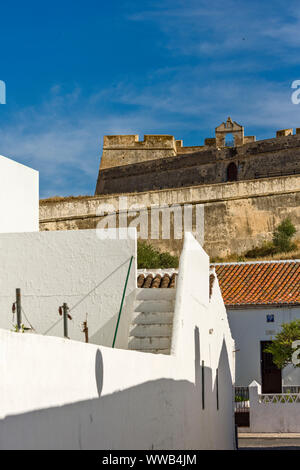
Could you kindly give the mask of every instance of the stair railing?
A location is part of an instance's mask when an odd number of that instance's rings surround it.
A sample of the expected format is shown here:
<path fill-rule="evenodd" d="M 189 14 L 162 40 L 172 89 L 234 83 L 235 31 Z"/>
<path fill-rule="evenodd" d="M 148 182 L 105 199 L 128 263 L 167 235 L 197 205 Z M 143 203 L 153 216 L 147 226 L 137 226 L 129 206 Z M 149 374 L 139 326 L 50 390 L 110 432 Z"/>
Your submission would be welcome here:
<path fill-rule="evenodd" d="M 117 322 L 114 335 L 112 346 L 112 348 L 114 348 L 116 340 L 122 311 L 125 298 L 126 291 L 129 277 L 130 272 L 134 256 L 131 256 L 131 257 L 128 269 L 125 283 L 124 287 L 123 292 L 121 303 L 118 316 Z"/>

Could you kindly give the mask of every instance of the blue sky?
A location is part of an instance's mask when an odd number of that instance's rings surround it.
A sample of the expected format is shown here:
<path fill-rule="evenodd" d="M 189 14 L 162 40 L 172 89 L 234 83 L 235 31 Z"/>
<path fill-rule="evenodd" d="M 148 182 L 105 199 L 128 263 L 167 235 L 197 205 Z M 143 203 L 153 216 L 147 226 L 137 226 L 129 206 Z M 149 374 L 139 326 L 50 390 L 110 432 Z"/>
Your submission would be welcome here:
<path fill-rule="evenodd" d="M 141 135 L 155 133 L 172 134 L 186 145 L 200 145 L 205 137 L 212 137 L 216 126 L 229 116 L 245 126 L 246 134 L 264 138 L 273 137 L 277 129 L 288 127 L 300 127 L 300 105 L 291 104 L 291 82 L 300 78 L 300 5 L 298 1 L 213 1 L 209 2 L 200 0 L 120 1 L 65 1 L 10 1 L 1 4 L 1 44 L 0 79 L 7 83 L 7 105 L 0 105 L 0 153 L 40 170 L 40 196 L 93 194 L 100 160 L 103 135 L 128 133 Z"/>

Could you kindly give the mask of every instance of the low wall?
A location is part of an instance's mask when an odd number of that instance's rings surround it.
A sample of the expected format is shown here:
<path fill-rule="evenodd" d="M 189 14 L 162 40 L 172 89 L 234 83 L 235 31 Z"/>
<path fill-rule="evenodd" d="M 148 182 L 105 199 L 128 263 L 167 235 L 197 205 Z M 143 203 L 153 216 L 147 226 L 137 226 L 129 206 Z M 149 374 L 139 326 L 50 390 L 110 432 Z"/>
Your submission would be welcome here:
<path fill-rule="evenodd" d="M 204 284 L 192 284 L 188 292 L 184 292 L 185 280 L 181 278 L 180 300 L 176 301 L 176 326 L 173 341 L 174 353 L 170 356 L 108 348 L 61 339 L 0 331 L 0 449 L 216 449 L 234 449 L 233 400 L 233 342 L 229 333 L 225 308 L 221 301 L 218 286 L 216 281 L 210 296 L 208 289 L 208 279 L 207 259 L 200 246 L 191 237 L 186 238 L 181 264 L 184 271 L 191 257 L 195 259 L 191 270 L 195 277 L 198 273 Z M 187 310 L 189 295 L 194 299 Z"/>
<path fill-rule="evenodd" d="M 0 234 L 0 277 L 1 281 L 0 302 L 0 328 L 12 329 L 16 322 L 16 318 L 12 318 L 12 304 L 16 298 L 16 288 L 21 288 L 22 304 L 22 321 L 26 327 L 33 326 L 34 332 L 45 335 L 63 336 L 63 322 L 57 310 L 64 302 L 68 304 L 72 318 L 68 323 L 68 335 L 71 339 L 85 341 L 85 336 L 82 330 L 82 323 L 87 318 L 90 342 L 111 347 L 131 255 L 135 257 L 130 273 L 117 341 L 119 347 L 127 348 L 129 323 L 135 297 L 136 279 L 136 242 L 134 229 L 132 230 L 133 238 L 118 240 L 102 240 L 97 237 L 95 229 L 79 231 Z"/>
<path fill-rule="evenodd" d="M 249 387 L 250 411 L 250 425 L 249 432 L 256 433 L 256 432 L 281 433 L 300 433 L 300 396 L 295 394 L 261 394 L 261 387 L 257 382 L 253 381 Z"/>
<path fill-rule="evenodd" d="M 300 176 L 287 176 L 283 177 L 207 185 L 125 194 L 128 208 L 138 204 L 148 209 L 153 205 L 163 206 L 190 204 L 194 207 L 193 226 L 193 233 L 199 241 L 203 234 L 199 233 L 196 225 L 195 208 L 198 204 L 204 206 L 204 248 L 211 257 L 224 257 L 232 253 L 242 253 L 260 244 L 265 240 L 271 240 L 273 231 L 278 224 L 286 217 L 290 216 L 298 231 L 297 237 L 300 238 Z M 95 228 L 101 219 L 97 214 L 98 207 L 103 204 L 109 204 L 119 213 L 119 194 L 114 195 L 40 200 L 40 230 L 62 230 Z M 152 245 L 177 255 L 181 252 L 183 244 L 183 234 L 187 229 L 182 227 L 182 239 L 175 239 L 173 232 L 173 220 L 171 220 L 171 238 L 164 240 L 160 234 L 158 239 L 151 239 L 151 223 L 146 237 Z M 128 217 L 128 222 L 132 222 L 132 217 Z M 117 226 L 119 221 L 117 216 Z"/>

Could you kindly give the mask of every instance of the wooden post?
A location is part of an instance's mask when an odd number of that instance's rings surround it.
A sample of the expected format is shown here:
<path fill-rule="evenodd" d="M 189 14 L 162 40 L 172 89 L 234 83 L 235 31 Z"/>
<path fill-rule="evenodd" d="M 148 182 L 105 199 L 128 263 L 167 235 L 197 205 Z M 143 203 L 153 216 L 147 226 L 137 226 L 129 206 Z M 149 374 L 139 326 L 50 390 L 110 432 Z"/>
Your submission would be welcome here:
<path fill-rule="evenodd" d="M 21 290 L 22 289 L 18 288 L 16 290 L 16 301 L 17 319 L 17 324 L 18 332 L 21 328 L 22 323 L 21 312 Z"/>
<path fill-rule="evenodd" d="M 86 321 L 84 321 L 82 325 L 83 325 L 83 329 L 82 330 L 85 335 L 85 342 L 88 343 L 89 341 L 88 333 L 87 318 Z"/>
<path fill-rule="evenodd" d="M 63 306 L 63 314 L 64 332 L 64 337 L 67 338 L 68 338 L 68 307 L 66 303 L 64 303 Z"/>

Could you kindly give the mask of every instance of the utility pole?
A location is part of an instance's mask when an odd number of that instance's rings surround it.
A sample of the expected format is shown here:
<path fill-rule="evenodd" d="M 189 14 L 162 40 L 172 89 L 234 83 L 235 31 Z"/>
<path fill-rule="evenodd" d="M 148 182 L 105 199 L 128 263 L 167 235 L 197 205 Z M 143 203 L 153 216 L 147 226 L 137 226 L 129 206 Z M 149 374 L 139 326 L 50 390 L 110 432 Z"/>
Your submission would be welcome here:
<path fill-rule="evenodd" d="M 21 290 L 22 289 L 18 288 L 16 290 L 16 301 L 17 319 L 17 327 L 18 331 L 20 331 L 22 323 L 21 312 Z"/>

